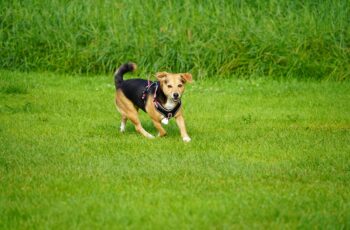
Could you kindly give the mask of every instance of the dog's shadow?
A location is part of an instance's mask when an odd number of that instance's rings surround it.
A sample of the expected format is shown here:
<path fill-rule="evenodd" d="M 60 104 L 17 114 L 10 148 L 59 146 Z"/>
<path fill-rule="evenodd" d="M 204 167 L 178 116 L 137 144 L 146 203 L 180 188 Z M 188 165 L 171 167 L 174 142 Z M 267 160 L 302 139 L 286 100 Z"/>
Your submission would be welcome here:
<path fill-rule="evenodd" d="M 148 132 L 155 136 L 159 135 L 158 134 L 158 131 L 153 124 L 153 122 L 148 119 L 144 119 L 146 120 L 141 120 L 142 127 Z M 171 119 L 167 125 L 162 124 L 163 128 L 166 130 L 167 134 L 168 135 L 172 135 L 180 132 L 176 123 L 174 119 Z M 125 130 L 124 133 L 137 133 L 136 129 L 135 131 L 135 127 L 129 120 L 126 124 Z M 119 128 L 118 126 L 118 130 L 119 132 Z"/>
<path fill-rule="evenodd" d="M 87 131 L 84 134 L 85 137 L 106 136 L 110 137 L 114 137 L 116 134 L 131 135 L 139 134 L 136 130 L 134 125 L 129 119 L 126 124 L 125 130 L 124 132 L 120 132 L 120 123 L 119 121 L 115 123 L 111 124 L 107 122 L 103 122 L 98 124 L 96 124 Z M 141 122 L 142 126 L 146 131 L 155 136 L 159 135 L 158 134 L 158 131 L 153 124 L 153 122 L 146 116 L 141 115 Z M 162 124 L 163 128 L 167 131 L 167 136 L 171 136 L 180 135 L 180 132 L 174 118 L 172 118 L 167 125 Z"/>

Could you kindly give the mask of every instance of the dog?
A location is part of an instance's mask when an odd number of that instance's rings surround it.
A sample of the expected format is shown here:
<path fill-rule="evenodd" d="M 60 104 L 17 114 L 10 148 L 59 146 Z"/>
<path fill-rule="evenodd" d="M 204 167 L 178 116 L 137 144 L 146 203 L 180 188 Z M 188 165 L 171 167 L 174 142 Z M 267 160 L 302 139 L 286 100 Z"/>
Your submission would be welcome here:
<path fill-rule="evenodd" d="M 115 102 L 117 108 L 121 114 L 121 120 L 120 131 L 124 133 L 127 120 L 130 120 L 134 125 L 137 132 L 148 138 L 154 138 L 154 136 L 152 135 L 143 128 L 138 117 L 138 110 L 141 109 L 147 113 L 152 120 L 154 125 L 158 131 L 158 136 L 162 137 L 166 135 L 166 130 L 162 127 L 162 123 L 167 124 L 169 119 L 174 117 L 179 128 L 182 139 L 185 142 L 190 142 L 191 140 L 186 130 L 181 103 L 181 98 L 184 92 L 185 84 L 192 82 L 192 75 L 189 73 L 177 73 L 159 72 L 155 74 L 158 81 L 152 82 L 142 79 L 134 79 L 124 80 L 123 77 L 124 73 L 132 72 L 137 68 L 136 64 L 130 62 L 120 66 L 115 73 L 114 77 L 116 92 Z"/>

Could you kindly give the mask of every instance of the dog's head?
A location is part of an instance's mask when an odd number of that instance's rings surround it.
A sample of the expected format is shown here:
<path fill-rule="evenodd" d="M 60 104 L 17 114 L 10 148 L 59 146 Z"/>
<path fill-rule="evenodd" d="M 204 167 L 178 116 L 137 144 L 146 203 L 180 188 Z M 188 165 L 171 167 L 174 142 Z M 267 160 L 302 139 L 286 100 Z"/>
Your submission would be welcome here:
<path fill-rule="evenodd" d="M 176 102 L 180 100 L 184 92 L 184 87 L 186 83 L 191 83 L 192 81 L 192 75 L 189 73 L 176 73 L 158 72 L 156 75 L 157 79 L 159 80 L 161 89 L 168 99 L 171 99 Z"/>

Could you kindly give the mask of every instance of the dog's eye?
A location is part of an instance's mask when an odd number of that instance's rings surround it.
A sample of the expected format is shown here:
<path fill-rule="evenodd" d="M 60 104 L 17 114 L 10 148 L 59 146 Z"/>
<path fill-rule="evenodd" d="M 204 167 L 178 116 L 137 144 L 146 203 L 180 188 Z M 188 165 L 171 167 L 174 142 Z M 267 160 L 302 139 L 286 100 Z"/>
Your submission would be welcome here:
<path fill-rule="evenodd" d="M 172 88 L 172 85 L 167 85 L 168 88 Z"/>
<path fill-rule="evenodd" d="M 180 84 L 179 83 L 178 88 L 180 88 L 184 85 Z"/>

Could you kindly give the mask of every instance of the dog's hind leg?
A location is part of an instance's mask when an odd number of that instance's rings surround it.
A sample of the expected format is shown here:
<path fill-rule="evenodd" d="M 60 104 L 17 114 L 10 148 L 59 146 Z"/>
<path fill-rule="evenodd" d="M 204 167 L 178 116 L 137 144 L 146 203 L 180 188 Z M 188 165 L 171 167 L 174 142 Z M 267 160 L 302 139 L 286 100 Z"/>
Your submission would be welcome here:
<path fill-rule="evenodd" d="M 120 132 L 125 132 L 126 123 L 127 121 L 127 117 L 124 115 L 122 115 L 121 123 L 120 128 Z"/>
<path fill-rule="evenodd" d="M 147 132 L 142 126 L 140 121 L 138 117 L 138 110 L 129 99 L 127 99 L 121 91 L 117 91 L 116 101 L 117 107 L 121 113 L 122 114 L 122 118 L 120 130 L 122 131 L 125 130 L 125 124 L 128 118 L 134 125 L 136 130 L 136 131 L 140 133 L 144 136 L 148 138 L 154 138 L 154 136 Z"/>
<path fill-rule="evenodd" d="M 130 121 L 134 124 L 136 131 L 140 133 L 144 136 L 148 138 L 154 138 L 154 136 L 147 132 L 142 126 L 140 121 L 138 117 L 137 111 L 135 108 L 135 111 L 131 112 L 130 110 L 128 114 L 128 119 L 130 119 Z"/>
<path fill-rule="evenodd" d="M 120 132 L 125 132 L 126 122 L 127 122 L 127 118 L 124 111 L 120 108 L 119 109 L 120 104 L 119 106 L 117 102 L 116 105 L 116 109 L 120 112 L 121 116 Z"/>

